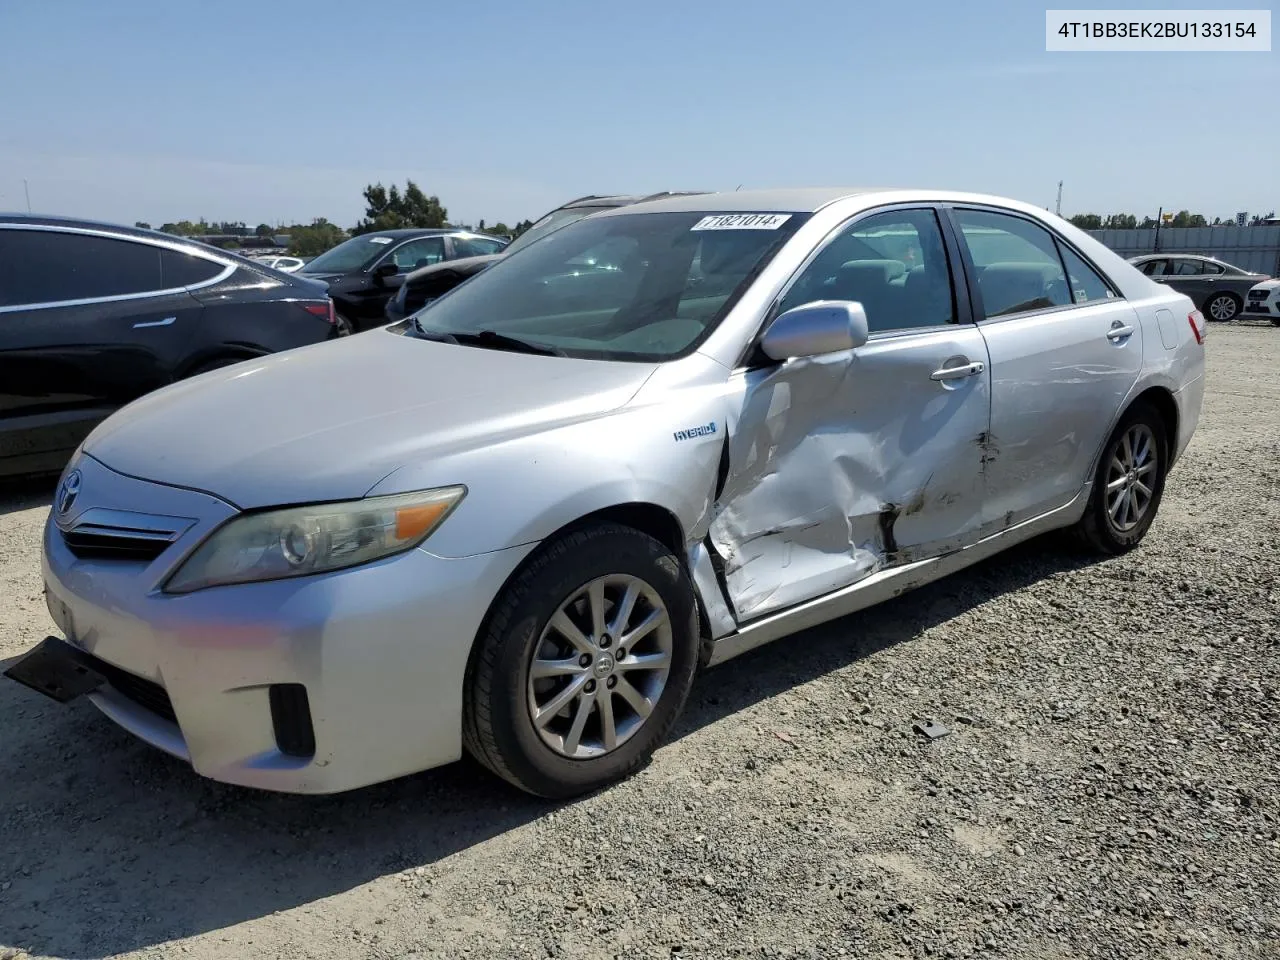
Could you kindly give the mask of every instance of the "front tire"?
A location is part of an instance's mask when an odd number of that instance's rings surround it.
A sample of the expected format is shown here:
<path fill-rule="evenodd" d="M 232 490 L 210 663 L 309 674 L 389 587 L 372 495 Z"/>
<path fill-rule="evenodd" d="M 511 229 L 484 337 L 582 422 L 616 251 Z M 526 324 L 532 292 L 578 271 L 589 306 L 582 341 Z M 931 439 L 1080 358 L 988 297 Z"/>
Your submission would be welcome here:
<path fill-rule="evenodd" d="M 1128 410 L 1109 438 L 1098 464 L 1089 501 L 1084 514 L 1074 529 L 1078 540 L 1093 551 L 1107 555 L 1117 555 L 1135 548 L 1150 528 L 1161 502 L 1169 460 L 1169 455 L 1165 424 L 1158 411 L 1148 403 L 1138 403 Z"/>
<path fill-rule="evenodd" d="M 1206 299 L 1204 313 L 1210 319 L 1220 322 L 1230 322 L 1236 318 L 1242 306 L 1242 301 L 1232 293 L 1218 293 Z"/>
<path fill-rule="evenodd" d="M 488 769 L 528 793 L 556 799 L 587 793 L 627 776 L 646 763 L 680 714 L 692 684 L 698 660 L 698 633 L 693 587 L 683 566 L 667 547 L 638 530 L 614 524 L 603 524 L 564 535 L 544 546 L 498 597 L 469 661 L 465 682 L 463 736 L 468 751 Z"/>

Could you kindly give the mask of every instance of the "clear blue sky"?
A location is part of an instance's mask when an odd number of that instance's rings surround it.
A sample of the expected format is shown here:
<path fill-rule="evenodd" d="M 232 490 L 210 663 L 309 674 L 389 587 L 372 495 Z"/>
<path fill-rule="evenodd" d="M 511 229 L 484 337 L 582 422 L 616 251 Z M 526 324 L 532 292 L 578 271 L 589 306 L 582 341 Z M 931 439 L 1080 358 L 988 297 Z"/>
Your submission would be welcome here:
<path fill-rule="evenodd" d="M 585 193 L 805 185 L 909 185 L 981 190 L 1053 206 L 1058 179 L 1065 180 L 1063 214 L 1188 208 L 1211 217 L 1280 208 L 1280 54 L 1045 53 L 1044 4 L 935 1 L 863 4 L 847 0 L 645 0 L 641 3 L 565 0 L 447 3 L 428 0 L 212 2 L 177 0 L 0 0 L 0 209 L 24 209 L 23 178 L 29 180 L 33 210 L 129 222 L 197 218 L 288 222 L 322 216 L 348 226 L 361 216 L 364 184 L 412 179 L 441 198 L 455 221 L 530 219 Z"/>

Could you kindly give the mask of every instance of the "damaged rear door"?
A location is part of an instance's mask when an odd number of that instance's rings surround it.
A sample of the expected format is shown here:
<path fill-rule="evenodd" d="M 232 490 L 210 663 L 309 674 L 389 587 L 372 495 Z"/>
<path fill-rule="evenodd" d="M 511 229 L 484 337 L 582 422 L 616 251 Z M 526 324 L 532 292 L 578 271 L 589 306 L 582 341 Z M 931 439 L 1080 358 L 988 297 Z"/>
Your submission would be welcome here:
<path fill-rule="evenodd" d="M 871 333 L 869 342 L 856 350 L 776 364 L 758 360 L 735 372 L 730 382 L 728 426 L 722 487 L 714 505 L 708 540 L 721 564 L 723 586 L 739 623 L 830 593 L 882 569 L 960 548 L 975 539 L 983 514 L 983 448 L 990 416 L 990 373 L 985 341 L 971 319 L 966 290 L 952 281 L 959 250 L 931 207 L 889 208 L 855 217 L 832 233 L 794 279 L 769 316 L 814 300 L 851 300 L 863 304 Z"/>

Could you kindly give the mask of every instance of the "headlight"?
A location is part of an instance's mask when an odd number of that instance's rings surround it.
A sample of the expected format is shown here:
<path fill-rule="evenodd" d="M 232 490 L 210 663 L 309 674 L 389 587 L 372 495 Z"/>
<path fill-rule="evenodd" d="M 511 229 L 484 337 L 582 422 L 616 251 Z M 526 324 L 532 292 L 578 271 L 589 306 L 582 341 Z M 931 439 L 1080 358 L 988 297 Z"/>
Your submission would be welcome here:
<path fill-rule="evenodd" d="M 465 486 L 452 486 L 427 491 L 255 513 L 237 517 L 215 531 L 186 560 L 162 588 L 168 593 L 185 593 L 216 585 L 272 580 L 331 571 L 381 559 L 417 547 L 438 527 L 466 494 Z"/>

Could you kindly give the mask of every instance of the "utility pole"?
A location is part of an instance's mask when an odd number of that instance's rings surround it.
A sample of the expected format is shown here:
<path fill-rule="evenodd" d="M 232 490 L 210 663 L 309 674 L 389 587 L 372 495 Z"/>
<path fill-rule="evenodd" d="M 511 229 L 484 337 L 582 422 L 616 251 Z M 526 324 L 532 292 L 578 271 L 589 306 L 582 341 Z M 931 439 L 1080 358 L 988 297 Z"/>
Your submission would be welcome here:
<path fill-rule="evenodd" d="M 1055 214 L 1060 217 L 1061 215 L 1061 206 L 1063 185 L 1063 181 L 1060 180 L 1058 184 L 1057 200 Z"/>
<path fill-rule="evenodd" d="M 1159 238 L 1161 226 L 1163 219 L 1163 208 L 1160 206 L 1156 220 L 1156 224 L 1154 242 L 1154 252 L 1158 253 L 1160 249 L 1159 246 Z"/>
<path fill-rule="evenodd" d="M 31 206 L 28 182 L 25 177 L 23 181 L 24 185 L 24 191 L 26 198 L 27 211 L 30 216 L 31 212 Z"/>

